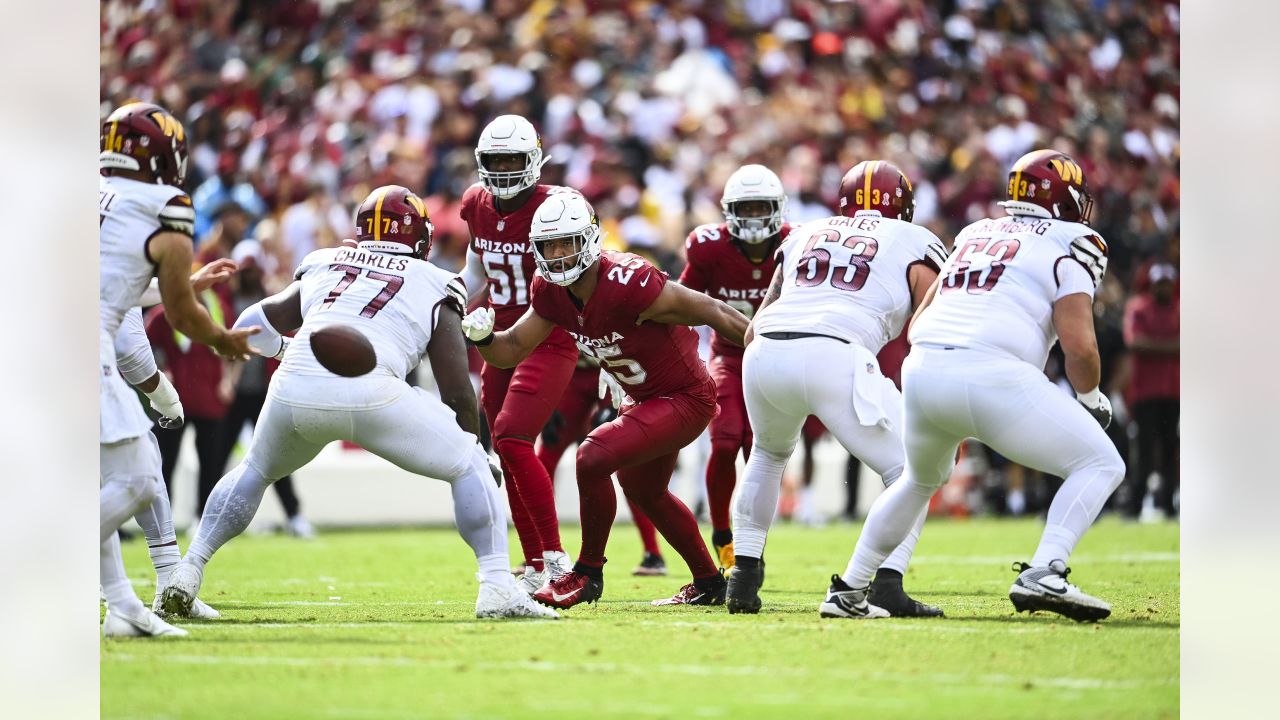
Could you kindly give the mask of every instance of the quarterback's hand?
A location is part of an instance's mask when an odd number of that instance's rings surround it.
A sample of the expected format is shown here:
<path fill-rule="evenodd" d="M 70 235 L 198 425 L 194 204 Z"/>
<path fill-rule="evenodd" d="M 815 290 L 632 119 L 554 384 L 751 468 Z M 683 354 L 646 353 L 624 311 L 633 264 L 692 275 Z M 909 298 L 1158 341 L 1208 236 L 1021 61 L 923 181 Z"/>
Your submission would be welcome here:
<path fill-rule="evenodd" d="M 622 386 L 612 375 L 601 367 L 599 378 L 598 391 L 598 398 L 602 399 L 609 398 L 612 406 L 615 410 L 619 408 L 625 399 L 626 393 Z"/>
<path fill-rule="evenodd" d="M 1086 393 L 1077 393 L 1077 399 L 1102 427 L 1106 429 L 1112 421 L 1113 413 L 1110 400 L 1097 388 Z"/>
<path fill-rule="evenodd" d="M 253 326 L 251 327 L 229 329 L 217 342 L 212 348 L 220 355 L 230 360 L 247 361 L 257 354 L 250 345 L 249 338 L 261 332 L 262 327 Z"/>
<path fill-rule="evenodd" d="M 190 276 L 193 291 L 198 294 L 209 288 L 230 278 L 238 269 L 236 263 L 226 258 L 220 258 L 203 266 Z"/>
<path fill-rule="evenodd" d="M 461 324 L 462 329 L 467 339 L 474 344 L 485 345 L 492 341 L 493 330 L 495 319 L 495 314 L 492 308 L 482 307 L 476 309 L 464 317 Z"/>
<path fill-rule="evenodd" d="M 177 429 L 183 426 L 185 419 L 183 407 L 176 390 L 166 376 L 161 373 L 159 386 L 155 390 L 148 394 L 150 405 L 159 415 L 157 422 L 162 429 Z"/>

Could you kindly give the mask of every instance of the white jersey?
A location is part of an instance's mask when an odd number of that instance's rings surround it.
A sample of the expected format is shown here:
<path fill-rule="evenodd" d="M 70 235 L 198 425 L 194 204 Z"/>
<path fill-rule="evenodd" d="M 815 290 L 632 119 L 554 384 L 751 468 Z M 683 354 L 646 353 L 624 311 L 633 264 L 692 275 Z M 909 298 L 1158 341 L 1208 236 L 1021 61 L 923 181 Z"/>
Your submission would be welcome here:
<path fill-rule="evenodd" d="M 113 443 L 147 434 L 151 424 L 136 395 L 120 377 L 117 368 L 115 341 L 126 314 L 137 305 L 155 270 L 147 250 L 148 240 L 159 231 L 173 231 L 191 236 L 194 217 L 191 201 L 183 191 L 175 187 L 108 176 L 100 178 L 100 323 L 99 350 L 101 370 L 100 377 L 100 443 Z"/>
<path fill-rule="evenodd" d="M 335 323 L 350 325 L 368 337 L 377 355 L 377 365 L 370 375 L 383 375 L 403 380 L 418 363 L 428 347 L 441 304 L 452 303 L 462 312 L 466 306 L 466 290 L 459 277 L 428 262 L 404 255 L 371 252 L 350 247 L 318 249 L 307 256 L 296 271 L 295 278 L 301 282 L 302 325 L 283 357 L 279 377 L 336 377 L 316 361 L 307 339 L 316 328 Z M 289 393 L 283 400 L 292 404 L 319 407 L 329 406 L 319 398 L 313 403 Z"/>
<path fill-rule="evenodd" d="M 912 264 L 922 263 L 937 270 L 947 255 L 939 239 L 926 228 L 864 210 L 851 217 L 837 216 L 809 222 L 793 230 L 778 252 L 778 264 L 785 274 L 780 297 L 755 316 L 753 332 L 805 332 L 826 335 L 862 345 L 875 354 L 888 342 L 899 335 L 911 311 L 912 299 L 907 277 Z"/>
<path fill-rule="evenodd" d="M 1082 224 L 1029 216 L 1009 216 L 981 220 L 965 228 L 956 238 L 954 251 L 942 270 L 942 282 L 933 301 L 914 324 L 909 337 L 912 344 L 973 349 L 1015 358 L 1042 369 L 1057 335 L 1052 319 L 1054 301 L 1074 293 L 1094 294 L 1096 281 L 1101 279 L 1102 270 L 1090 264 L 1094 256 L 1105 257 L 1106 244 L 1092 228 Z"/>

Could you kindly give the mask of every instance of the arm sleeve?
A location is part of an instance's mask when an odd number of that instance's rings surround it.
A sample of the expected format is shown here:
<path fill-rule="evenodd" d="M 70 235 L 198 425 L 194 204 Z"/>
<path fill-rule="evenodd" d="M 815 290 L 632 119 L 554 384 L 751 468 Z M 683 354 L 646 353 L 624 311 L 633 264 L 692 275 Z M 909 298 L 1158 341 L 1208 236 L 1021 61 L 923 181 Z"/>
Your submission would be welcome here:
<path fill-rule="evenodd" d="M 126 314 L 116 335 L 114 343 L 117 365 L 124 379 L 131 385 L 138 385 L 153 376 L 157 371 L 157 365 L 146 333 L 140 308 L 135 307 Z"/>
<path fill-rule="evenodd" d="M 487 275 L 485 271 L 482 258 L 479 253 L 468 250 L 466 256 L 466 261 L 462 276 L 458 279 L 466 286 L 464 294 L 467 301 L 464 305 L 464 313 L 466 306 L 482 292 L 487 283 Z"/>
<path fill-rule="evenodd" d="M 140 297 L 138 303 L 140 307 L 148 307 L 161 304 L 162 301 L 159 289 L 158 278 L 153 277 L 149 284 Z"/>
<path fill-rule="evenodd" d="M 1069 295 L 1077 293 L 1086 293 L 1091 299 L 1094 295 L 1095 289 L 1093 275 L 1082 263 L 1070 256 L 1063 256 L 1056 261 L 1054 272 L 1057 283 L 1057 290 L 1054 297 L 1055 301 Z"/>
<path fill-rule="evenodd" d="M 262 356 L 279 359 L 282 355 L 287 345 L 286 341 L 283 337 L 270 323 L 262 310 L 260 302 L 255 303 L 244 311 L 237 319 L 233 326 L 233 330 L 245 327 L 259 326 L 262 330 L 257 334 L 249 337 L 249 345 Z"/>

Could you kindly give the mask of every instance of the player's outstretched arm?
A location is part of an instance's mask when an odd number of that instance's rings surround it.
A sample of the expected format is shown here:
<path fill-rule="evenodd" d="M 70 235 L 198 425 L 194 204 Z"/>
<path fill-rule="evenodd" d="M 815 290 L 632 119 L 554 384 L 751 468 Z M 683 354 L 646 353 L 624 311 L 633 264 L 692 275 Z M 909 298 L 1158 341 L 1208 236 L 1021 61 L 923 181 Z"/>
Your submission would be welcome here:
<path fill-rule="evenodd" d="M 197 342 L 210 346 L 220 354 L 233 359 L 247 359 L 251 353 L 248 338 L 259 331 L 257 327 L 229 331 L 214 322 L 207 311 L 197 300 L 191 282 L 192 244 L 189 236 L 176 232 L 162 231 L 151 238 L 147 246 L 149 257 L 158 266 L 157 275 L 166 318 L 173 328 Z"/>
<path fill-rule="evenodd" d="M 466 254 L 466 260 L 462 276 L 467 292 L 468 307 L 475 307 L 487 297 L 490 287 L 487 279 L 487 275 L 480 254 L 469 250 Z"/>
<path fill-rule="evenodd" d="M 533 352 L 550 334 L 554 328 L 553 324 L 530 307 L 517 323 L 507 330 L 494 333 L 494 311 L 490 308 L 478 308 L 467 315 L 462 321 L 461 328 L 468 340 L 477 346 L 485 361 L 499 368 L 513 367 Z"/>
<path fill-rule="evenodd" d="M 749 322 L 745 315 L 724 303 L 709 296 L 686 288 L 678 283 L 667 282 L 654 302 L 639 315 L 638 322 L 651 321 L 663 324 L 679 324 L 693 326 L 708 325 L 722 337 L 736 344 L 742 345 Z"/>
<path fill-rule="evenodd" d="M 250 345 L 256 354 L 281 360 L 290 340 L 283 334 L 296 330 L 302 325 L 301 294 L 301 284 L 296 280 L 283 290 L 246 308 L 236 320 L 233 329 L 252 327 L 261 328 L 261 332 L 250 339 Z"/>
<path fill-rule="evenodd" d="M 427 353 L 442 402 L 454 412 L 459 426 L 465 431 L 479 437 L 480 431 L 478 406 L 476 396 L 470 379 L 467 356 L 467 350 L 461 326 L 462 314 L 454 305 L 446 303 L 442 306 L 427 349 Z"/>

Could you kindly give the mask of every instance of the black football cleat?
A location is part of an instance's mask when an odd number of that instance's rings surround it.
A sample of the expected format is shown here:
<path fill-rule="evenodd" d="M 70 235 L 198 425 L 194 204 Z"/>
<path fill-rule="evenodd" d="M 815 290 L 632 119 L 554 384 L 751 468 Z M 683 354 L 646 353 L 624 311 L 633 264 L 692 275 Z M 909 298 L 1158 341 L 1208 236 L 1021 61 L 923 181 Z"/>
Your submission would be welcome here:
<path fill-rule="evenodd" d="M 763 579 L 763 563 L 759 561 L 755 562 L 749 560 L 745 563 L 739 561 L 729 575 L 726 596 L 726 606 L 730 614 L 758 614 L 762 604 L 759 595 L 759 589 Z"/>
<path fill-rule="evenodd" d="M 903 589 L 901 575 L 895 572 L 887 572 L 880 571 L 870 585 L 869 602 L 887 611 L 891 617 L 944 617 L 944 612 L 939 608 L 922 603 L 910 597 Z"/>

